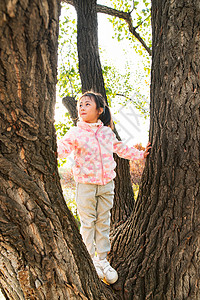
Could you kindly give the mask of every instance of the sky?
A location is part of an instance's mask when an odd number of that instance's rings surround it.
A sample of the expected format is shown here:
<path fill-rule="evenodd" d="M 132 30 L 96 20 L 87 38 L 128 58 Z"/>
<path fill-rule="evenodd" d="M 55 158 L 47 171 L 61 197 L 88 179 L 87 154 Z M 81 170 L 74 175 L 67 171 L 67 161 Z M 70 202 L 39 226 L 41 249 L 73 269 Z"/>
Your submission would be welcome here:
<path fill-rule="evenodd" d="M 143 81 L 145 79 L 141 76 L 143 65 L 143 58 L 135 53 L 134 49 L 130 47 L 130 42 L 125 40 L 119 43 L 116 39 L 113 39 L 113 29 L 112 25 L 108 20 L 105 14 L 98 13 L 98 29 L 99 46 L 102 51 L 100 55 L 102 61 L 105 54 L 105 60 L 114 65 L 120 72 L 124 73 L 128 62 L 130 69 L 133 70 L 132 79 L 135 85 L 138 85 L 140 89 L 144 88 L 144 94 L 149 102 L 149 84 L 145 85 Z M 140 113 L 134 106 L 130 100 L 125 108 L 123 105 L 117 104 L 111 109 L 112 115 L 116 125 L 116 127 L 123 141 L 130 146 L 140 143 L 144 146 L 147 144 L 148 140 L 149 118 L 145 119 Z M 62 104 L 57 106 L 55 117 L 56 122 L 62 119 L 65 113 L 65 109 Z M 131 97 L 134 101 L 137 95 L 135 94 Z M 61 103 L 61 99 L 59 102 Z"/>

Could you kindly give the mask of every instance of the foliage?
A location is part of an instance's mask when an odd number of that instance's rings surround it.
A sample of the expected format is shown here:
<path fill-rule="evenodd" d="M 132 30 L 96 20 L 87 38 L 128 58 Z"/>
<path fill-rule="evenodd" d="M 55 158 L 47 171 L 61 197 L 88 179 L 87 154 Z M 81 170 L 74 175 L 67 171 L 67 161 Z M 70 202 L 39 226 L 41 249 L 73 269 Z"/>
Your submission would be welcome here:
<path fill-rule="evenodd" d="M 104 76 L 105 87 L 109 105 L 110 107 L 114 108 L 117 104 L 124 105 L 131 100 L 135 108 L 139 110 L 141 114 L 145 117 L 149 117 L 148 97 L 141 88 L 140 81 L 143 76 L 144 75 L 140 74 L 140 70 L 136 71 L 137 76 L 134 77 L 134 85 L 133 82 L 132 73 L 130 67 L 127 62 L 126 73 L 121 75 L 114 66 L 109 66 L 106 62 L 102 67 L 103 76 Z M 144 86 L 149 87 L 149 82 L 144 79 Z"/>
<path fill-rule="evenodd" d="M 150 49 L 152 47 L 151 26 L 151 15 L 150 11 L 151 5 L 151 1 L 145 0 L 136 1 L 128 0 L 123 1 L 107 0 L 106 4 L 117 10 L 126 12 L 130 12 L 133 22 L 133 26 L 140 35 L 145 42 Z M 151 68 L 150 66 L 151 62 L 151 59 L 149 55 L 144 49 L 140 42 L 135 38 L 133 34 L 131 34 L 129 30 L 128 25 L 124 20 L 116 17 L 109 17 L 109 20 L 112 24 L 114 33 L 113 38 L 116 39 L 119 43 L 122 42 L 124 47 L 130 50 L 134 53 L 137 53 L 140 57 L 140 62 L 141 60 L 140 66 L 143 65 L 143 74 L 145 78 L 140 80 L 142 82 L 149 77 Z M 134 2 L 134 7 L 132 6 Z"/>
<path fill-rule="evenodd" d="M 68 113 L 64 114 L 66 115 L 66 118 L 68 118 L 68 121 L 65 123 L 64 123 L 60 121 L 55 124 L 56 131 L 57 135 L 58 138 L 63 137 L 72 126 L 73 123 L 72 122 L 70 118 L 69 119 L 69 114 Z"/>
<path fill-rule="evenodd" d="M 58 63 L 58 80 L 59 96 L 62 98 L 67 95 L 70 96 L 75 97 L 77 93 L 81 91 L 81 83 L 79 74 L 78 69 L 78 63 L 77 44 L 76 37 L 77 35 L 75 14 L 73 8 L 66 6 L 68 5 L 63 4 L 61 12 L 62 12 L 60 20 L 59 28 L 59 37 L 58 42 L 59 40 L 58 55 L 59 58 Z"/>
<path fill-rule="evenodd" d="M 76 22 L 74 8 L 65 4 L 63 4 L 60 23 L 59 46 L 58 75 L 58 83 L 59 97 L 62 98 L 67 95 L 75 97 L 81 92 L 81 83 L 78 70 L 78 58 L 76 46 L 77 45 L 76 38 L 77 33 L 76 26 Z M 110 106 L 119 99 L 125 106 L 127 99 L 130 99 L 133 94 L 137 95 L 137 101 L 133 102 L 137 109 L 146 116 L 148 116 L 148 108 L 147 103 L 148 95 L 144 95 L 144 89 L 140 89 L 142 80 L 148 82 L 150 60 L 146 61 L 143 71 L 135 70 L 131 65 L 129 61 L 126 62 L 125 70 L 118 70 L 111 62 L 103 58 L 106 56 L 105 51 L 100 49 L 100 54 L 102 65 L 102 69 L 108 101 Z M 131 7 L 127 6 L 128 1 L 118 1 L 121 3 L 121 7 L 126 11 Z M 57 128 L 61 131 L 61 124 L 56 124 Z M 126 36 L 129 36 L 128 31 Z M 120 27 L 117 28 L 121 31 Z M 124 58 L 126 55 L 125 50 Z M 133 70 L 135 73 L 133 76 Z M 146 86 L 143 83 L 142 86 Z"/>
<path fill-rule="evenodd" d="M 151 2 L 146 0 L 134 1 L 126 0 L 120 1 L 110 0 L 106 2 L 117 10 L 127 12 L 131 12 L 131 16 L 133 21 L 133 27 L 135 28 L 142 38 L 150 48 L 152 44 L 151 39 L 151 14 L 150 12 Z M 139 53 L 140 55 L 144 55 L 145 53 L 139 45 L 135 37 L 131 34 L 125 21 L 121 19 L 115 17 L 109 19 L 113 25 L 114 33 L 114 37 L 119 41 L 126 39 L 130 40 L 133 47 L 134 47 L 135 51 Z"/>

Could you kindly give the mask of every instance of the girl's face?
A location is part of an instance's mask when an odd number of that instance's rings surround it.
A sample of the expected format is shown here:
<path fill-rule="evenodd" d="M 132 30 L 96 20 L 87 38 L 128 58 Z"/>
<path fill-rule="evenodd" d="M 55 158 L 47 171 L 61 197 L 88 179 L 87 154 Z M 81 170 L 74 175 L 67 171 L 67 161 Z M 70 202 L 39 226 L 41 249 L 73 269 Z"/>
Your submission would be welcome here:
<path fill-rule="evenodd" d="M 95 100 L 91 97 L 87 96 L 83 96 L 85 97 L 82 97 L 79 103 L 78 110 L 79 116 L 84 122 L 91 123 L 96 123 L 101 113 L 103 112 L 103 108 L 100 107 L 97 111 Z"/>

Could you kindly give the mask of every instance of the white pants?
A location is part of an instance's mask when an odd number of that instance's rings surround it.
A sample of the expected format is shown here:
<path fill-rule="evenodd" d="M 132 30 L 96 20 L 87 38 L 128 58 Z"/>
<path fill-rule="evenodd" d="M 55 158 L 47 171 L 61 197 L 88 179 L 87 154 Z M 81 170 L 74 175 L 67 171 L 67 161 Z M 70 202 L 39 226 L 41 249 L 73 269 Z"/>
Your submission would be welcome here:
<path fill-rule="evenodd" d="M 108 184 L 104 185 L 87 184 L 81 183 L 77 183 L 76 196 L 76 200 L 78 212 L 80 217 L 81 225 L 81 234 L 88 250 L 88 251 L 92 257 L 94 256 L 96 251 L 98 255 L 101 259 L 105 258 L 110 250 L 110 242 L 109 238 L 110 228 L 110 211 L 113 205 L 114 191 L 114 182 L 112 179 Z"/>

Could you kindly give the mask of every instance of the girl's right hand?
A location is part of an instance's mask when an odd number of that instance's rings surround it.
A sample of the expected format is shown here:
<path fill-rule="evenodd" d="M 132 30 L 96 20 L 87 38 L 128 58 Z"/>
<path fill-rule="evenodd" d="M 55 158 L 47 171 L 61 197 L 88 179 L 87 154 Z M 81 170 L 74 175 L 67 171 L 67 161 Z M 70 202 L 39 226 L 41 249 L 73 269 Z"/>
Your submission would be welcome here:
<path fill-rule="evenodd" d="M 151 144 L 149 141 L 145 149 L 144 154 L 144 158 L 148 158 L 147 157 L 149 154 L 149 150 L 153 147 L 150 146 Z"/>

